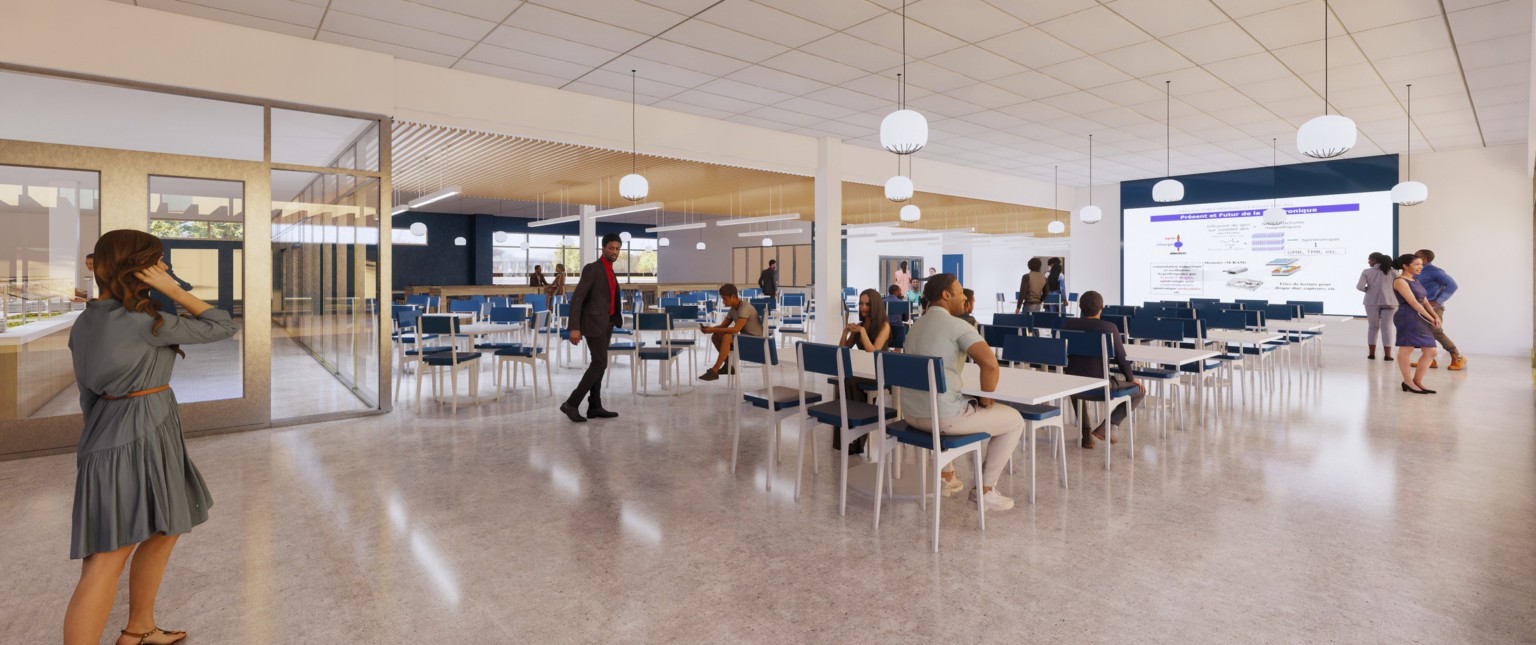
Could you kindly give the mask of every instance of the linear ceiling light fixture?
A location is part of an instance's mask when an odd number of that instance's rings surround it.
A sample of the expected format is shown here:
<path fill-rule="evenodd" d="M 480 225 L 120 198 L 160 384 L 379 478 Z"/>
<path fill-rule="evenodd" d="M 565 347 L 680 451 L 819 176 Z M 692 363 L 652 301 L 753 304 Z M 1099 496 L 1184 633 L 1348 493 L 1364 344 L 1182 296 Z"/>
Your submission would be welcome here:
<path fill-rule="evenodd" d="M 1340 156 L 1350 151 L 1357 142 L 1357 125 L 1350 119 L 1341 115 L 1329 114 L 1328 85 L 1328 30 L 1330 13 L 1328 1 L 1324 0 L 1324 84 L 1325 114 L 1307 121 L 1297 132 L 1297 145 L 1300 152 L 1309 157 L 1324 159 Z"/>
<path fill-rule="evenodd" d="M 871 223 L 847 224 L 843 224 L 842 227 L 845 231 L 848 230 L 870 228 L 877 228 L 894 227 L 898 225 L 890 222 L 873 222 Z"/>
<path fill-rule="evenodd" d="M 801 218 L 800 213 L 789 213 L 785 214 L 746 218 L 728 218 L 715 221 L 716 226 L 733 226 L 783 221 L 796 220 Z"/>
<path fill-rule="evenodd" d="M 936 230 L 922 229 L 904 229 L 891 232 L 892 236 L 917 236 L 937 234 L 949 234 L 974 233 L 974 227 L 967 227 L 963 228 L 941 229 Z"/>
<path fill-rule="evenodd" d="M 1392 189 L 1391 194 L 1394 202 L 1400 205 L 1409 206 L 1420 204 L 1427 200 L 1427 186 L 1420 182 L 1411 180 L 1411 136 L 1412 128 L 1411 105 L 1411 90 L 1412 84 L 1407 84 L 1407 112 L 1408 122 L 1406 132 L 1406 145 L 1403 157 L 1406 163 L 1406 169 L 1405 176 L 1410 180 L 1399 183 Z"/>
<path fill-rule="evenodd" d="M 798 228 L 790 229 L 779 229 L 764 231 L 738 233 L 738 237 L 754 237 L 767 236 L 779 234 L 795 234 L 802 233 L 804 229 Z"/>
<path fill-rule="evenodd" d="M 1153 185 L 1152 195 L 1154 202 L 1173 202 L 1182 201 L 1184 194 L 1184 188 L 1181 182 L 1171 178 L 1171 79 L 1165 82 L 1165 174 L 1166 178 Z"/>
<path fill-rule="evenodd" d="M 648 180 L 638 173 L 637 166 L 636 104 L 636 93 L 635 89 L 636 77 L 636 70 L 632 70 L 631 113 L 632 151 L 632 173 L 621 178 L 619 185 L 619 191 L 621 196 L 632 201 L 638 201 L 645 198 L 648 194 Z"/>
<path fill-rule="evenodd" d="M 451 197 L 458 195 L 462 192 L 462 187 L 455 185 L 443 188 L 439 190 L 417 198 L 410 201 L 408 205 L 410 209 L 415 209 Z"/>
<path fill-rule="evenodd" d="M 700 222 L 685 224 L 658 226 L 646 228 L 644 232 L 651 233 L 697 229 L 706 227 L 706 223 Z"/>
<path fill-rule="evenodd" d="M 620 207 L 597 211 L 590 215 L 593 219 L 621 215 L 657 210 L 661 209 L 665 205 L 661 202 L 650 202 L 646 203 Z"/>

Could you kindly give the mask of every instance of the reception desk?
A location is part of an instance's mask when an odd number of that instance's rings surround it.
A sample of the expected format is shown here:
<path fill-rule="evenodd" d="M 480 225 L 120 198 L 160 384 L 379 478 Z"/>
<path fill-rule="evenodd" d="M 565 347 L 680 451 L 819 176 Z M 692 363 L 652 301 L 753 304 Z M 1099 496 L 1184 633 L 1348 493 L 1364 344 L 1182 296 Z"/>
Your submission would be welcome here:
<path fill-rule="evenodd" d="M 0 334 L 0 420 L 27 419 L 63 391 L 76 386 L 68 340 L 71 328 L 81 312 L 75 311 L 52 318 L 14 327 Z"/>

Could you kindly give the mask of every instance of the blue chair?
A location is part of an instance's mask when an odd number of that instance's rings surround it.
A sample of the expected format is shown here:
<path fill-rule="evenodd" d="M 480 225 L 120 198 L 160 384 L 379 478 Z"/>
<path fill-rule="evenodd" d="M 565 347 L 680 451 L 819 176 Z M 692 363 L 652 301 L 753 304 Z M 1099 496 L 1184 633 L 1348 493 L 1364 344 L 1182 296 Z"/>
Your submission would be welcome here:
<path fill-rule="evenodd" d="M 1302 307 L 1304 315 L 1324 315 L 1324 305 L 1323 301 L 1309 301 L 1287 300 L 1285 304 L 1292 305 L 1298 305 Z"/>
<path fill-rule="evenodd" d="M 1190 298 L 1188 301 L 1191 307 L 1197 308 L 1202 305 L 1211 305 L 1221 303 L 1220 299 L 1214 298 Z"/>
<path fill-rule="evenodd" d="M 987 345 L 995 350 L 999 350 L 1003 348 L 1007 338 L 1017 337 L 1023 334 L 1025 328 L 1000 325 L 980 325 L 981 334 Z"/>
<path fill-rule="evenodd" d="M 1057 460 L 1061 485 L 1067 488 L 1067 472 L 1062 407 L 1058 405 L 1010 403 L 1009 406 L 1019 411 L 1026 423 L 1027 440 L 1029 447 L 1030 503 L 1035 503 L 1036 460 L 1035 454 L 1039 428 L 1055 428 L 1051 433 L 1052 457 Z M 1003 360 L 1016 364 L 1042 365 L 1047 371 L 1059 373 L 1068 363 L 1067 341 L 1063 339 L 1021 336 L 1008 337 L 1003 348 Z"/>
<path fill-rule="evenodd" d="M 802 420 L 797 461 L 796 500 L 799 495 L 800 481 L 803 477 L 803 456 L 808 438 L 814 440 L 814 429 L 822 424 L 840 428 L 841 443 L 837 446 L 841 459 L 840 515 L 845 515 L 848 484 L 848 450 L 855 440 L 875 430 L 879 415 L 884 414 L 886 419 L 895 419 L 897 411 L 890 408 L 878 408 L 871 404 L 840 397 L 836 400 L 812 405 L 804 401 L 800 404 L 807 414 Z M 799 382 L 798 390 L 803 394 L 809 393 L 807 375 L 830 376 L 837 392 L 845 392 L 845 380 L 852 377 L 851 348 L 819 343 L 802 342 L 796 345 Z M 813 448 L 813 472 L 819 472 L 819 465 Z"/>
<path fill-rule="evenodd" d="M 900 301 L 884 301 L 886 307 L 889 320 L 897 321 L 910 322 L 912 308 L 910 302 L 904 300 Z"/>
<path fill-rule="evenodd" d="M 675 396 L 681 392 L 681 370 L 676 358 L 687 348 L 678 346 L 671 342 L 672 320 L 668 313 L 638 313 L 636 317 L 636 356 L 640 390 L 647 394 L 652 394 L 648 390 L 648 371 L 642 366 L 648 362 L 662 362 L 661 377 L 664 389 L 670 389 L 670 395 Z M 644 335 L 648 332 L 660 337 L 653 348 L 645 345 Z M 670 379 L 667 375 L 667 367 L 672 367 L 673 373 Z"/>
<path fill-rule="evenodd" d="M 481 315 L 483 306 L 482 303 L 476 302 L 472 300 L 453 300 L 449 302 L 449 313 L 471 314 L 477 318 Z"/>
<path fill-rule="evenodd" d="M 548 297 L 543 294 L 527 294 L 522 297 L 522 302 L 531 306 L 532 312 L 544 311 L 548 309 Z"/>
<path fill-rule="evenodd" d="M 421 333 L 417 326 L 422 313 L 420 307 L 408 305 L 404 306 L 395 305 L 392 310 L 396 330 L 394 334 L 398 348 L 394 398 L 398 401 L 407 365 L 419 362 L 420 351 L 411 348 L 417 347 L 418 343 L 437 339 L 438 335 Z M 449 350 L 447 346 L 424 347 L 428 353 Z"/>
<path fill-rule="evenodd" d="M 505 325 L 507 329 L 506 333 L 511 333 L 519 330 L 521 325 L 527 321 L 527 309 L 520 307 L 494 306 L 488 311 L 487 322 L 492 324 Z M 512 347 L 520 347 L 522 343 L 512 342 L 484 342 L 475 345 L 476 350 L 492 351 Z"/>
<path fill-rule="evenodd" d="M 1138 315 L 1138 307 L 1119 305 L 1106 305 L 1103 310 L 1103 315 L 1112 315 L 1134 317 Z"/>
<path fill-rule="evenodd" d="M 684 300 L 680 297 L 664 297 L 659 299 L 658 306 L 664 309 L 677 306 L 684 304 Z"/>
<path fill-rule="evenodd" d="M 734 425 L 731 472 L 735 473 L 738 456 L 742 414 L 754 407 L 766 411 L 770 441 L 768 447 L 767 490 L 771 490 L 774 469 L 779 460 L 778 451 L 781 424 L 786 419 L 800 415 L 802 406 L 821 402 L 822 396 L 813 392 L 806 392 L 793 388 L 774 385 L 773 370 L 779 364 L 777 348 L 768 338 L 743 335 L 737 335 L 731 349 L 734 363 L 743 374 L 751 367 L 760 368 L 763 388 L 754 390 L 745 390 L 745 374 L 738 382 L 742 399 L 734 418 Z"/>
<path fill-rule="evenodd" d="M 890 337 L 887 344 L 887 348 L 891 350 L 903 350 L 908 327 L 905 325 L 896 325 L 892 324 L 890 331 Z"/>
<path fill-rule="evenodd" d="M 923 459 L 924 471 L 920 476 L 923 490 L 920 502 L 927 503 L 931 483 L 932 505 L 932 552 L 938 552 L 940 503 L 944 486 L 941 474 L 944 466 L 967 454 L 973 455 L 979 531 L 985 529 L 985 502 L 981 497 L 983 469 L 981 447 L 990 434 L 944 435 L 940 432 L 936 393 L 946 390 L 944 364 L 942 358 L 883 352 L 875 354 L 878 391 L 877 408 L 890 408 L 888 387 L 906 388 L 905 396 L 928 396 L 931 430 L 917 430 L 904 420 L 889 421 L 880 414 L 878 423 L 882 439 L 877 452 L 876 503 L 873 525 L 878 528 L 883 496 L 880 492 L 891 472 L 896 444 L 900 443 L 929 451 L 931 459 Z M 927 466 L 932 467 L 932 480 L 928 480 Z"/>
<path fill-rule="evenodd" d="M 1032 315 L 1032 320 L 1036 328 L 1058 330 L 1062 329 L 1064 317 L 1060 313 L 1037 312 Z"/>
<path fill-rule="evenodd" d="M 1131 407 L 1132 396 L 1137 390 L 1136 386 L 1127 384 L 1117 388 L 1113 387 L 1114 381 L 1108 379 L 1102 389 L 1079 394 L 1075 400 L 1080 405 L 1088 402 L 1101 410 L 1105 421 L 1109 419 L 1115 407 L 1122 405 L 1126 406 L 1125 422 L 1129 436 L 1129 455 L 1134 459 L 1135 423 L 1134 411 Z M 1113 356 L 1113 346 L 1107 333 L 1084 331 L 1061 331 L 1062 336 L 1067 340 L 1069 357 L 1096 358 L 1100 360 L 1103 374 L 1110 375 L 1110 360 Z M 1105 470 L 1110 468 L 1112 448 L 1113 424 L 1105 422 Z"/>
<path fill-rule="evenodd" d="M 534 396 L 538 399 L 539 389 L 537 374 L 538 365 L 542 362 L 546 372 L 546 382 L 551 396 L 553 396 L 552 375 L 549 359 L 551 340 L 556 334 L 536 333 L 533 339 L 534 345 L 506 347 L 498 349 L 493 353 L 495 364 L 495 381 L 498 400 L 502 389 L 502 376 L 503 368 L 510 369 L 509 381 L 515 389 L 521 373 L 520 366 L 527 365 L 532 377 Z M 536 331 L 546 330 L 550 323 L 550 311 L 542 310 L 533 314 L 533 325 Z"/>
<path fill-rule="evenodd" d="M 1010 314 L 1006 313 L 998 313 L 993 316 L 992 324 L 998 326 L 1021 327 L 1025 328 L 1034 326 L 1033 315 L 1029 313 Z"/>
<path fill-rule="evenodd" d="M 1042 308 L 1048 311 L 1055 313 L 1059 315 L 1063 313 L 1062 302 L 1062 297 L 1059 292 L 1047 294 L 1042 298 Z"/>
<path fill-rule="evenodd" d="M 444 351 L 425 352 L 419 354 L 420 363 L 417 374 L 416 393 L 416 412 L 420 413 L 421 382 L 425 368 L 431 368 L 434 374 L 434 395 L 440 398 L 441 390 L 442 370 L 447 369 L 452 388 L 452 409 L 456 414 L 457 400 L 457 376 L 459 371 L 466 368 L 469 373 L 469 387 L 474 393 L 474 402 L 479 403 L 479 359 L 482 355 L 477 352 L 461 353 L 445 347 Z M 452 338 L 461 335 L 459 331 L 459 318 L 455 316 L 429 315 L 420 318 L 416 326 L 422 334 L 435 334 Z M 421 342 L 418 338 L 418 345 L 424 347 Z"/>
<path fill-rule="evenodd" d="M 1268 300 L 1248 299 L 1235 300 L 1235 304 L 1239 305 L 1245 310 L 1249 310 L 1262 311 L 1270 304 Z"/>
<path fill-rule="evenodd" d="M 425 294 L 413 294 L 406 296 L 405 301 L 406 305 L 413 305 L 425 309 L 429 309 L 432 304 L 432 296 Z"/>

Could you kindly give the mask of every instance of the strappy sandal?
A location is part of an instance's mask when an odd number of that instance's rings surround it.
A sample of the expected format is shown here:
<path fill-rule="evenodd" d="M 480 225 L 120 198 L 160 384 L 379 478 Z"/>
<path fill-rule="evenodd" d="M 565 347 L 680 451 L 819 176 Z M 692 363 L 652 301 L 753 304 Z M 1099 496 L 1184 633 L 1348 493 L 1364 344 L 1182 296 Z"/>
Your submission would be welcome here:
<path fill-rule="evenodd" d="M 134 638 L 139 638 L 138 645 L 146 645 L 145 641 L 151 636 L 157 633 L 164 634 L 171 636 L 180 635 L 181 638 L 171 642 L 179 642 L 186 638 L 186 631 L 167 631 L 156 627 L 151 630 L 142 634 L 129 632 L 126 630 L 121 630 L 122 635 Z"/>

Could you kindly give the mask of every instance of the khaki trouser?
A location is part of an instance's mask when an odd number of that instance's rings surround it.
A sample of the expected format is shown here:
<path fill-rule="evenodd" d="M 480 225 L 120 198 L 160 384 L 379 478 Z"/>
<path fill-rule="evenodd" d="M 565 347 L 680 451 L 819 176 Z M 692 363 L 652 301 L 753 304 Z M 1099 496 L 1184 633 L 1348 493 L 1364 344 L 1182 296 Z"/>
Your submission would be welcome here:
<path fill-rule="evenodd" d="M 940 433 L 946 435 L 965 435 L 985 432 L 991 436 L 983 461 L 982 485 L 992 487 L 996 485 L 1020 439 L 1026 423 L 1018 411 L 1004 404 L 996 403 L 990 407 L 982 408 L 972 403 L 961 415 L 940 419 Z M 904 419 L 914 430 L 932 431 L 932 420 L 928 418 L 908 417 Z"/>
<path fill-rule="evenodd" d="M 1433 335 L 1436 341 L 1448 351 L 1454 357 L 1461 356 L 1454 342 L 1445 334 L 1443 321 L 1445 307 L 1441 305 L 1433 308 L 1436 316 L 1440 318 L 1442 322 L 1441 326 L 1432 329 Z"/>

